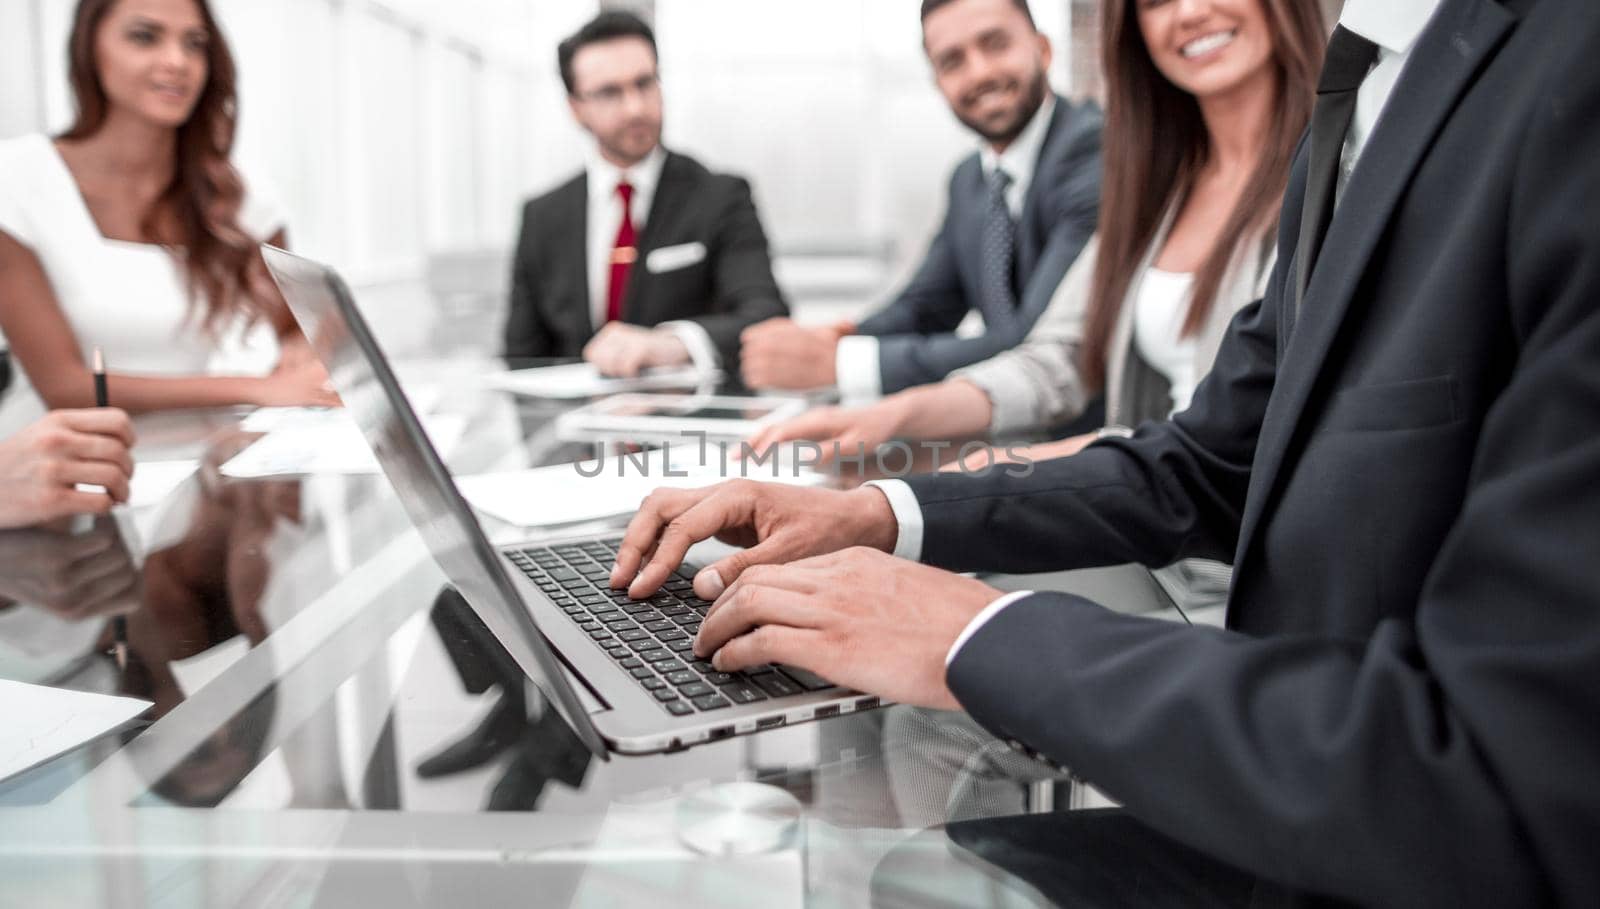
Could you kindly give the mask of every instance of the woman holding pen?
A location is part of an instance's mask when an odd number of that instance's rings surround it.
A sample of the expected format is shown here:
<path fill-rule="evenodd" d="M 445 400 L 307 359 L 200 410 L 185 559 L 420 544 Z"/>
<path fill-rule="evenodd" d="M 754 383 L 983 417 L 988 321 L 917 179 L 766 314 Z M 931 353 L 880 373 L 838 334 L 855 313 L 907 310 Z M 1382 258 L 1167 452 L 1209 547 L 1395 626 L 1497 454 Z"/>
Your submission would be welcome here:
<path fill-rule="evenodd" d="M 95 401 L 85 351 L 100 346 L 116 371 L 109 376 L 118 406 L 131 413 L 230 405 L 330 405 L 337 402 L 259 259 L 260 242 L 286 243 L 283 219 L 257 187 L 247 185 L 230 160 L 237 109 L 233 60 L 205 0 L 80 0 L 70 41 L 70 78 L 79 113 L 72 127 L 56 139 L 36 134 L 0 143 L 0 323 L 20 371 L 0 410 L 0 436 L 16 432 L 51 408 L 86 407 Z M 268 376 L 212 376 L 204 373 L 221 340 L 263 322 L 275 329 L 281 349 L 279 364 Z"/>

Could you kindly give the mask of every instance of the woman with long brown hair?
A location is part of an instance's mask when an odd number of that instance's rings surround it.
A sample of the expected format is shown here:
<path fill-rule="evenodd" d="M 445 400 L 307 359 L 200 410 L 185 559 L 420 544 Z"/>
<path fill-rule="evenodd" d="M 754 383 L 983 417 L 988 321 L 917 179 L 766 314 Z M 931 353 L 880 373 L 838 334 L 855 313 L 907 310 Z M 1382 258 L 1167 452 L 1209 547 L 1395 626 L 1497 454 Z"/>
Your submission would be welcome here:
<path fill-rule="evenodd" d="M 33 135 L 0 143 L 0 323 L 21 373 L 0 407 L 0 435 L 26 424 L 46 408 L 92 406 L 94 389 L 85 354 L 94 347 L 105 351 L 113 402 L 132 413 L 226 405 L 300 405 L 337 403 L 260 260 L 259 242 L 286 243 L 283 221 L 261 194 L 252 193 L 230 160 L 238 114 L 233 59 L 205 0 L 80 0 L 69 43 L 70 82 L 77 105 L 77 121 L 60 137 Z M 280 343 L 279 366 L 267 377 L 204 375 L 223 338 L 264 322 L 274 328 Z"/>
<path fill-rule="evenodd" d="M 795 438 L 823 441 L 823 458 L 871 450 L 892 439 L 956 439 L 1057 426 L 1080 414 L 1093 393 L 1105 391 L 1109 431 L 1183 409 L 1215 357 L 1227 324 L 1238 309 L 1261 297 L 1275 258 L 1275 221 L 1293 153 L 1310 117 L 1326 34 L 1318 0 L 1106 0 L 1102 6 L 1102 52 L 1107 96 L 1103 187 L 1098 234 L 1085 248 L 1023 345 L 934 384 L 908 390 L 865 408 L 816 410 L 770 429 L 751 441 L 757 451 Z M 1225 600 L 1228 572 L 1221 566 L 1185 562 L 1161 576 L 1185 607 L 1212 605 Z M 1008 449 L 1004 459 L 1041 459 L 1072 454 L 1094 439 L 1091 434 L 1022 450 Z M 963 469 L 987 469 L 999 458 L 988 449 L 968 454 Z"/>

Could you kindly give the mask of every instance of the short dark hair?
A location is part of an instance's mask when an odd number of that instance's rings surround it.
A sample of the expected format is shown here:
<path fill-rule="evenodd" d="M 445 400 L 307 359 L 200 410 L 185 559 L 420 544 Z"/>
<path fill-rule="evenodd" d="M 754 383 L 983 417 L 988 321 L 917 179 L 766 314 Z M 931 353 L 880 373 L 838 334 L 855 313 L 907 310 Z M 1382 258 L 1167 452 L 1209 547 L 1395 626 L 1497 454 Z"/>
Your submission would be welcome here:
<path fill-rule="evenodd" d="M 938 9 L 949 4 L 955 0 L 923 0 L 921 7 L 921 20 L 925 21 L 928 16 Z M 1013 5 L 1022 12 L 1030 25 L 1036 27 L 1027 0 L 1012 0 Z"/>
<path fill-rule="evenodd" d="M 650 26 L 635 14 L 623 11 L 605 11 L 596 16 L 558 46 L 558 60 L 560 75 L 568 95 L 576 94 L 572 64 L 577 52 L 586 46 L 621 38 L 634 37 L 644 40 L 650 47 L 652 54 L 658 56 L 654 33 Z"/>

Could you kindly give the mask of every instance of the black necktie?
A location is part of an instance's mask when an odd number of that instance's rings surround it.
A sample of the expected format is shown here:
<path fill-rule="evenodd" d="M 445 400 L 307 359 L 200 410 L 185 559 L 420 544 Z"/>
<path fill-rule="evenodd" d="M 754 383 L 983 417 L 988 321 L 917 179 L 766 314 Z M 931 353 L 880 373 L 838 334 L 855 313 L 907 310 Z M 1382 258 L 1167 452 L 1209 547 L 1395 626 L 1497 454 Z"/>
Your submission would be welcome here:
<path fill-rule="evenodd" d="M 1355 113 L 1359 88 L 1377 58 L 1378 45 L 1338 25 L 1333 33 L 1327 52 L 1317 91 L 1317 97 L 1312 118 L 1310 155 L 1303 211 L 1297 250 L 1297 291 L 1295 299 L 1297 313 L 1304 297 L 1332 217 L 1344 142 Z"/>
<path fill-rule="evenodd" d="M 989 195 L 982 236 L 980 283 L 980 308 L 986 316 L 1008 313 L 1016 307 L 1017 299 L 1013 284 L 1016 227 L 1007 199 L 1007 192 L 1014 181 L 1009 174 L 997 167 L 988 178 Z"/>

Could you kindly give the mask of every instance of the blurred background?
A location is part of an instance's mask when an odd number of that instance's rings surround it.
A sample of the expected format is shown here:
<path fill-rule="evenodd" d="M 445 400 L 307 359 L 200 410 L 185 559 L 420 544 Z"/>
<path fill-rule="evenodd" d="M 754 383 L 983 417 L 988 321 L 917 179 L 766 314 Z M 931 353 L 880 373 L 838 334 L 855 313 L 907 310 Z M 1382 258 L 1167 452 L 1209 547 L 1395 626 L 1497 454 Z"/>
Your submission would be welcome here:
<path fill-rule="evenodd" d="M 944 184 L 953 165 L 976 146 L 938 96 L 920 46 L 919 0 L 662 0 L 612 3 L 556 0 L 214 0 L 214 8 L 239 62 L 241 122 L 236 159 L 246 176 L 275 196 L 290 214 L 290 240 L 295 249 L 337 265 L 351 279 L 388 342 L 402 353 L 443 332 L 456 334 L 463 345 L 488 345 L 497 330 L 521 201 L 566 179 L 582 165 L 589 143 L 572 123 L 556 69 L 555 44 L 603 7 L 626 7 L 653 19 L 658 31 L 666 109 L 666 143 L 720 169 L 749 176 L 776 253 L 779 278 L 802 320 L 829 319 L 875 305 L 914 264 L 942 214 Z M 0 138 L 65 128 L 73 115 L 64 72 L 73 0 L 0 0 Z M 1052 81 L 1068 96 L 1092 96 L 1096 92 L 1095 0 L 1033 0 L 1035 19 L 1057 48 Z"/>

